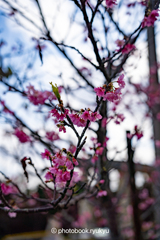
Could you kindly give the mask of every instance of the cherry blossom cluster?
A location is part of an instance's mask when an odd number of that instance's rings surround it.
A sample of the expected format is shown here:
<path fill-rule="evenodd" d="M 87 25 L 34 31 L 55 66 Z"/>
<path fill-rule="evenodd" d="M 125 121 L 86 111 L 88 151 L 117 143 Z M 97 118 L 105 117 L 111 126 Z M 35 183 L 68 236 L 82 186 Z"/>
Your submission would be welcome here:
<path fill-rule="evenodd" d="M 41 155 L 43 159 L 45 158 L 51 161 L 52 163 L 52 167 L 49 167 L 49 171 L 47 172 L 45 176 L 46 182 L 53 182 L 56 184 L 64 184 L 71 178 L 70 171 L 74 169 L 74 167 L 78 165 L 78 163 L 77 161 L 69 151 L 67 153 L 65 149 L 63 149 L 57 153 L 53 156 L 52 155 L 46 148 L 44 153 L 41 153 Z M 80 178 L 78 172 L 75 172 L 74 170 L 72 178 L 72 182 L 76 182 L 79 181 Z M 66 152 L 66 155 L 64 155 L 64 152 Z"/>
<path fill-rule="evenodd" d="M 157 10 L 152 10 L 148 16 L 145 16 L 142 22 L 142 28 L 147 27 L 153 26 L 155 21 L 156 21 L 159 15 L 158 10 L 159 12 L 158 8 Z"/>
<path fill-rule="evenodd" d="M 122 95 L 121 91 L 123 87 L 124 89 L 125 84 L 124 80 L 123 82 L 124 74 L 123 74 L 118 78 L 117 82 L 119 86 L 120 87 L 116 88 L 113 85 L 113 83 L 111 83 L 107 86 L 105 85 L 102 87 L 94 88 L 95 93 L 96 91 L 97 96 L 102 97 L 103 97 L 104 102 L 106 100 L 116 103 L 119 102 L 120 98 L 121 100 L 121 93 Z"/>
<path fill-rule="evenodd" d="M 39 104 L 41 105 L 45 103 L 45 101 L 49 99 L 50 101 L 55 100 L 57 99 L 53 92 L 47 91 L 42 91 L 44 92 L 36 90 L 35 90 L 34 86 L 30 84 L 27 88 L 27 89 L 26 93 L 29 100 L 31 102 L 35 105 L 39 105 Z M 58 89 L 60 93 L 61 92 L 62 88 L 63 87 L 59 87 Z"/>
<path fill-rule="evenodd" d="M 70 119 L 72 120 L 73 124 L 79 127 L 85 127 L 87 122 L 88 119 L 89 121 L 94 122 L 103 118 L 102 117 L 98 112 L 93 112 L 89 109 L 85 110 L 82 109 L 80 112 L 76 113 L 69 114 Z"/>
<path fill-rule="evenodd" d="M 67 132 L 66 131 L 63 121 L 66 120 L 67 116 L 68 115 L 71 120 L 73 124 L 79 127 L 85 127 L 88 120 L 92 122 L 94 122 L 102 118 L 102 116 L 97 112 L 93 112 L 89 109 L 85 110 L 83 109 L 82 108 L 80 112 L 73 113 L 69 113 L 69 110 L 67 109 L 64 110 L 64 113 L 59 113 L 57 109 L 55 108 L 50 111 L 51 115 L 56 118 L 56 122 L 58 119 L 59 123 L 59 124 L 56 125 L 59 127 L 59 131 Z"/>
<path fill-rule="evenodd" d="M 59 114 L 59 111 L 55 108 L 53 109 L 49 112 L 51 115 L 52 116 L 55 118 L 55 122 L 58 123 L 57 126 L 58 127 L 60 132 L 63 131 L 65 133 L 66 133 L 66 129 L 64 125 L 64 121 L 66 118 L 69 112 L 69 110 L 67 109 L 65 109 L 64 113 L 60 112 Z"/>

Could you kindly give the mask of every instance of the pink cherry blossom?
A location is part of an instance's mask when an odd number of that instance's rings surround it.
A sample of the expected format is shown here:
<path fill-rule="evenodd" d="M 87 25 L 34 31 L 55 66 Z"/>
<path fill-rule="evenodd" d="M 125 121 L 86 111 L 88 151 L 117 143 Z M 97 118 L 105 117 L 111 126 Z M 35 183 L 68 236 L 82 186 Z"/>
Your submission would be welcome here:
<path fill-rule="evenodd" d="M 44 159 L 45 158 L 49 160 L 51 158 L 51 154 L 46 148 L 44 153 L 41 153 L 42 158 Z"/>
<path fill-rule="evenodd" d="M 53 92 L 47 91 L 42 91 L 44 92 L 37 90 L 35 90 L 34 86 L 30 84 L 31 85 L 27 86 L 27 90 L 26 92 L 27 96 L 30 101 L 31 102 L 35 105 L 44 104 L 47 99 L 51 101 L 54 100 L 56 100 L 57 99 Z M 62 88 L 63 87 L 58 87 L 59 94 L 61 92 Z"/>
<path fill-rule="evenodd" d="M 3 194 L 6 195 L 7 195 L 14 192 L 13 186 L 12 188 L 11 186 L 4 184 L 6 183 L 1 183 L 1 189 Z"/>
<path fill-rule="evenodd" d="M 90 115 L 89 111 L 85 110 L 80 117 L 84 120 L 90 120 Z"/>
<path fill-rule="evenodd" d="M 34 86 L 30 84 L 27 88 L 27 89 L 26 93 L 28 98 L 30 101 L 31 102 L 35 105 L 44 104 L 45 100 L 46 100 L 46 96 L 44 97 L 43 93 L 39 91 L 34 89 Z"/>
<path fill-rule="evenodd" d="M 135 129 L 135 134 L 133 135 L 136 135 L 138 140 L 143 137 L 143 132 L 139 130 L 137 124 L 134 129 Z"/>
<path fill-rule="evenodd" d="M 99 88 L 94 88 L 94 92 L 95 91 L 97 96 L 101 97 L 104 96 L 105 89 L 101 87 L 97 87 Z"/>
<path fill-rule="evenodd" d="M 75 166 L 79 165 L 78 161 L 73 157 L 72 159 L 73 163 Z"/>
<path fill-rule="evenodd" d="M 67 114 L 68 112 L 66 109 L 65 113 L 59 113 L 57 109 L 55 109 L 55 108 L 51 110 L 50 113 L 51 114 L 53 114 L 51 115 L 57 119 L 57 120 L 62 121 L 63 121 L 66 116 L 66 112 Z"/>
<path fill-rule="evenodd" d="M 142 28 L 147 27 L 153 26 L 155 21 L 157 20 L 157 18 L 159 15 L 158 10 L 159 12 L 158 8 L 157 10 L 152 10 L 152 11 L 147 18 L 146 16 L 145 16 L 142 23 Z"/>
<path fill-rule="evenodd" d="M 118 4 L 116 2 L 116 0 L 105 0 L 106 2 L 107 7 L 109 8 L 113 8 L 114 6 L 114 5 Z"/>
<path fill-rule="evenodd" d="M 135 45 L 133 44 L 127 43 L 129 44 L 126 44 L 124 48 L 119 50 L 120 51 L 124 54 L 127 54 L 134 50 L 135 50 Z"/>
<path fill-rule="evenodd" d="M 73 168 L 73 165 L 71 161 L 68 159 L 68 161 L 66 163 L 66 167 L 70 170 L 74 169 Z"/>
<path fill-rule="evenodd" d="M 60 184 L 62 188 L 64 184 L 64 183 L 69 180 L 70 180 L 70 171 L 74 169 L 74 166 L 78 165 L 78 164 L 77 160 L 73 157 L 69 157 L 68 154 L 71 154 L 65 150 L 65 154 L 64 155 L 64 151 L 60 150 L 62 151 L 57 152 L 54 156 L 50 156 L 50 157 L 52 160 L 52 167 L 49 167 L 49 171 L 45 174 L 46 181 L 54 181 L 55 184 L 60 187 Z M 73 176 L 75 177 L 71 180 L 72 183 L 78 181 L 79 181 L 80 177 L 78 176 L 76 172 L 73 172 Z"/>
<path fill-rule="evenodd" d="M 98 112 L 92 112 L 91 115 L 90 120 L 94 122 L 103 118 L 102 117 Z"/>
<path fill-rule="evenodd" d="M 48 171 L 45 175 L 46 180 L 49 181 L 53 180 L 53 174 L 52 173 Z"/>
<path fill-rule="evenodd" d="M 125 118 L 123 114 L 116 114 L 116 118 L 114 122 L 117 124 L 119 124 L 123 121 L 124 121 Z"/>
<path fill-rule="evenodd" d="M 68 114 L 73 123 L 73 124 L 77 125 L 79 123 L 80 119 L 79 115 L 77 114 Z"/>
<path fill-rule="evenodd" d="M 57 124 L 58 129 L 59 127 L 59 132 L 64 131 L 62 132 L 66 133 L 66 129 L 64 125 L 62 124 Z"/>
<path fill-rule="evenodd" d="M 59 138 L 58 134 L 53 131 L 49 131 L 51 132 L 46 132 L 46 138 L 50 140 L 51 141 L 59 140 Z"/>
<path fill-rule="evenodd" d="M 108 92 L 104 95 L 103 100 L 107 100 L 111 102 L 115 102 L 120 100 L 121 98 L 121 94 L 120 90 L 119 92 L 115 90 L 116 91 L 110 92 Z"/>
<path fill-rule="evenodd" d="M 14 135 L 17 136 L 17 137 L 21 143 L 31 142 L 31 140 L 29 136 L 21 130 L 17 128 L 16 128 L 14 132 Z"/>
<path fill-rule="evenodd" d="M 148 2 L 148 0 L 141 0 L 143 1 L 139 2 L 138 3 L 143 6 L 147 6 Z"/>
<path fill-rule="evenodd" d="M 69 180 L 70 180 L 70 172 L 66 171 L 63 173 L 62 172 L 61 179 L 61 180 L 65 182 Z"/>
<path fill-rule="evenodd" d="M 127 43 L 125 46 L 125 40 L 118 40 L 120 39 L 116 40 L 116 45 L 117 43 L 118 49 L 115 51 L 120 52 L 124 53 L 122 54 L 127 54 L 131 52 L 133 50 L 135 50 L 135 45 L 133 44 Z"/>

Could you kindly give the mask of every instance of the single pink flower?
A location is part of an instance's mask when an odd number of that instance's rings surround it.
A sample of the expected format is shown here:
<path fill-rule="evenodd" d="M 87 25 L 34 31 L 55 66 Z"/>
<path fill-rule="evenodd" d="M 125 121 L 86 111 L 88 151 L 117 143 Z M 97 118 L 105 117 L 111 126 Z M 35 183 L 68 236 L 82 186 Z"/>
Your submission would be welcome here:
<path fill-rule="evenodd" d="M 77 125 L 79 123 L 80 119 L 79 115 L 77 114 L 68 114 L 73 123 L 73 124 Z"/>
<path fill-rule="evenodd" d="M 80 117 L 84 120 L 90 120 L 90 115 L 89 111 L 85 110 Z"/>
<path fill-rule="evenodd" d="M 62 181 L 66 181 L 70 180 L 70 172 L 66 171 L 61 175 L 61 177 Z"/>
<path fill-rule="evenodd" d="M 45 175 L 46 180 L 49 181 L 53 180 L 53 174 L 52 173 L 48 171 Z"/>
<path fill-rule="evenodd" d="M 104 95 L 105 89 L 101 87 L 97 87 L 99 88 L 94 88 L 94 92 L 95 91 L 97 96 L 102 97 Z"/>
<path fill-rule="evenodd" d="M 71 161 L 72 160 L 67 159 L 69 160 L 66 162 L 66 165 L 67 169 L 72 170 L 73 169 L 73 165 Z"/>
<path fill-rule="evenodd" d="M 41 153 L 42 158 L 44 159 L 45 158 L 49 160 L 51 158 L 51 154 L 46 148 L 44 153 Z"/>
<path fill-rule="evenodd" d="M 92 112 L 91 115 L 90 120 L 94 122 L 103 118 L 102 117 L 98 112 Z"/>

